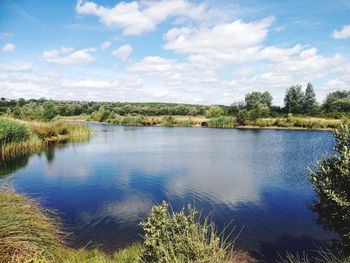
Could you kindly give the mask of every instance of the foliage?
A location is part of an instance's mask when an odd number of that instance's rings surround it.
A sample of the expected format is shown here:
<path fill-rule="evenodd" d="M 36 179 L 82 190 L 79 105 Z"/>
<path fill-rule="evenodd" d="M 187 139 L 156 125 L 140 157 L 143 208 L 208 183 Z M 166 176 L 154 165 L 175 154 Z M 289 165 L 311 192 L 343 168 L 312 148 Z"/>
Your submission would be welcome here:
<path fill-rule="evenodd" d="M 16 121 L 9 120 L 1 118 L 0 119 L 0 146 L 3 146 L 10 143 L 13 143 L 25 141 L 29 139 L 29 131 L 26 125 L 23 124 Z"/>
<path fill-rule="evenodd" d="M 232 128 L 236 126 L 236 121 L 234 117 L 224 116 L 220 116 L 222 117 L 214 118 L 213 118 L 207 121 L 207 127 L 212 128 Z"/>
<path fill-rule="evenodd" d="M 177 124 L 176 119 L 172 116 L 164 116 L 162 119 L 161 125 L 162 124 L 164 126 L 169 126 L 167 127 L 175 126 Z"/>
<path fill-rule="evenodd" d="M 305 113 L 309 113 L 315 111 L 317 107 L 316 96 L 315 91 L 314 93 L 313 85 L 310 83 L 308 83 L 307 88 L 306 87 L 303 103 L 303 112 Z"/>
<path fill-rule="evenodd" d="M 144 238 L 144 248 L 142 252 L 142 260 L 148 263 L 180 262 L 215 263 L 227 262 L 227 255 L 228 247 L 224 245 L 217 233 L 214 224 L 206 221 L 202 224 L 197 220 L 198 212 L 189 206 L 186 213 L 184 209 L 179 212 L 174 212 L 168 213 L 169 206 L 165 201 L 160 205 L 154 206 L 148 219 L 141 223 L 145 233 Z"/>
<path fill-rule="evenodd" d="M 316 255 L 309 256 L 308 254 L 304 253 L 301 255 L 299 254 L 293 255 L 289 253 L 283 258 L 281 258 L 280 263 L 350 263 L 350 257 L 346 257 L 340 254 L 338 256 L 338 253 L 334 253 L 328 250 L 320 249 L 322 250 L 317 251 Z"/>
<path fill-rule="evenodd" d="M 216 118 L 221 116 L 224 115 L 224 109 L 223 111 L 222 107 L 218 106 L 210 106 L 208 110 L 205 112 L 205 116 L 208 118 Z"/>
<path fill-rule="evenodd" d="M 335 231 L 339 234 L 340 238 L 337 242 L 344 251 L 350 252 L 350 167 L 350 131 L 348 125 L 342 125 L 339 130 L 334 131 L 334 135 L 336 143 L 333 149 L 336 153 L 332 156 L 324 156 L 323 160 L 318 162 L 315 170 L 310 170 L 309 178 L 312 183 L 318 198 L 312 205 L 313 210 L 319 213 L 318 222 L 323 225 L 326 229 Z"/>
<path fill-rule="evenodd" d="M 261 104 L 267 107 L 271 107 L 272 105 L 272 98 L 271 94 L 267 91 L 266 91 L 262 93 L 260 92 L 254 92 L 246 94 L 245 98 L 246 108 L 248 109 L 252 109 L 257 106 L 255 105 Z"/>
<path fill-rule="evenodd" d="M 302 89 L 301 85 L 294 85 L 287 89 L 285 99 L 284 97 L 285 108 L 288 113 L 302 113 L 303 111 L 304 93 L 302 90 Z"/>
<path fill-rule="evenodd" d="M 269 117 L 270 111 L 269 107 L 265 104 L 260 103 L 256 104 L 255 104 L 253 108 L 250 110 L 249 115 L 249 119 L 254 120 L 258 119 L 259 118 L 264 118 Z"/>
<path fill-rule="evenodd" d="M 326 98 L 323 104 L 323 109 L 327 112 L 340 111 L 344 111 L 345 109 L 349 109 L 348 104 L 349 106 L 350 91 L 344 91 L 346 90 L 342 91 L 337 91 L 329 93 Z M 340 106 L 344 103 L 345 101 L 345 105 L 344 106 Z"/>
<path fill-rule="evenodd" d="M 247 124 L 249 120 L 249 112 L 245 109 L 241 110 L 239 110 L 237 114 L 236 120 L 239 125 L 243 125 L 243 126 Z"/>

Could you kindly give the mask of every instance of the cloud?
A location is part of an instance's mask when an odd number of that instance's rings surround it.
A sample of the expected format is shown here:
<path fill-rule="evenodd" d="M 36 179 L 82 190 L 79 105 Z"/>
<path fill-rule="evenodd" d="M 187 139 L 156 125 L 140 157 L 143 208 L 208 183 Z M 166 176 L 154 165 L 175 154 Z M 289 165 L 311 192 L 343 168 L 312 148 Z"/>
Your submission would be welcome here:
<path fill-rule="evenodd" d="M 157 56 L 147 56 L 140 61 L 131 65 L 128 69 L 130 72 L 143 74 L 149 77 L 157 78 L 162 80 L 168 85 L 174 86 L 176 85 L 206 83 L 206 84 L 211 83 L 218 81 L 216 74 L 211 70 L 204 70 L 201 68 L 189 63 L 181 63 L 174 59 L 167 59 Z"/>
<path fill-rule="evenodd" d="M 131 54 L 133 50 L 132 46 L 128 44 L 127 44 L 125 45 L 124 45 L 113 51 L 112 54 L 113 55 L 123 60 L 126 60 Z"/>
<path fill-rule="evenodd" d="M 100 47 L 101 50 L 104 50 L 110 47 L 112 43 L 109 41 L 105 41 L 107 42 L 103 42 Z"/>
<path fill-rule="evenodd" d="M 7 43 L 2 49 L 3 52 L 12 52 L 14 51 L 16 47 L 15 45 L 11 43 Z"/>
<path fill-rule="evenodd" d="M 345 25 L 347 26 L 343 26 L 343 28 L 339 31 L 335 30 L 332 34 L 332 37 L 335 39 L 343 39 L 350 38 L 350 25 Z"/>
<path fill-rule="evenodd" d="M 203 17 L 205 7 L 202 5 L 195 5 L 185 0 L 177 0 L 169 1 L 165 0 L 157 1 L 141 1 L 123 2 L 117 3 L 114 7 L 110 8 L 98 5 L 90 1 L 79 0 L 76 6 L 77 13 L 85 15 L 93 15 L 99 17 L 101 23 L 112 28 L 114 26 L 122 29 L 124 35 L 139 35 L 143 33 L 155 30 L 158 24 L 170 17 L 186 17 L 192 19 L 198 19 Z"/>
<path fill-rule="evenodd" d="M 70 64 L 84 64 L 89 63 L 95 60 L 95 58 L 89 53 L 96 51 L 96 49 L 94 48 L 89 48 L 75 51 L 73 50 L 75 49 L 71 48 L 62 47 L 60 50 L 54 49 L 46 51 L 43 52 L 42 57 L 45 60 L 50 63 L 63 65 Z"/>
<path fill-rule="evenodd" d="M 88 79 L 84 79 L 82 80 L 73 80 L 63 81 L 62 84 L 63 86 L 75 88 L 96 88 L 100 89 L 116 87 L 118 86 L 118 82 L 117 81 L 105 80 L 96 80 Z"/>
<path fill-rule="evenodd" d="M 0 64 L 0 71 L 7 72 L 22 72 L 31 71 L 33 69 L 33 65 L 30 63 L 11 63 L 9 64 Z"/>
<path fill-rule="evenodd" d="M 272 16 L 261 20 L 249 23 L 246 23 L 241 20 L 237 20 L 229 23 L 220 24 L 210 27 L 188 28 L 190 27 L 174 28 L 168 31 L 164 36 L 165 43 L 164 48 L 180 54 L 188 55 L 188 59 L 193 63 L 211 65 L 219 67 L 226 64 L 250 62 L 256 60 L 262 44 L 266 37 L 269 29 L 274 19 Z"/>

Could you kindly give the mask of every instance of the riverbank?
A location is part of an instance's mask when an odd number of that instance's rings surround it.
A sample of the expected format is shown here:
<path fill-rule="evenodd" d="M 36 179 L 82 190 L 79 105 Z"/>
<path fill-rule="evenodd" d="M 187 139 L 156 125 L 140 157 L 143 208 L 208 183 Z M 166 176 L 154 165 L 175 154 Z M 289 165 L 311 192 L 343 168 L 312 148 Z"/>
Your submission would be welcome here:
<path fill-rule="evenodd" d="M 108 119 L 104 121 L 98 121 L 91 118 L 91 116 L 85 115 L 79 115 L 81 116 L 61 117 L 57 117 L 56 120 L 90 122 L 128 126 L 154 126 L 177 127 L 194 127 L 217 128 L 249 129 L 260 129 L 283 130 L 306 130 L 329 131 L 339 128 L 342 122 L 349 122 L 349 119 L 334 119 L 315 117 L 292 116 L 273 118 L 261 118 L 254 121 L 249 121 L 243 125 L 238 123 L 236 118 L 231 116 L 223 116 L 216 118 L 208 118 L 204 116 L 145 116 L 139 115 L 122 117 L 120 115 L 118 119 Z"/>
<path fill-rule="evenodd" d="M 88 126 L 79 124 L 68 123 L 57 121 L 48 123 L 32 121 L 26 121 L 2 117 L 0 120 L 0 157 L 5 158 L 12 157 L 19 154 L 34 152 L 39 151 L 47 147 L 50 143 L 65 142 L 67 141 L 72 142 L 87 140 L 92 133 L 92 131 Z"/>

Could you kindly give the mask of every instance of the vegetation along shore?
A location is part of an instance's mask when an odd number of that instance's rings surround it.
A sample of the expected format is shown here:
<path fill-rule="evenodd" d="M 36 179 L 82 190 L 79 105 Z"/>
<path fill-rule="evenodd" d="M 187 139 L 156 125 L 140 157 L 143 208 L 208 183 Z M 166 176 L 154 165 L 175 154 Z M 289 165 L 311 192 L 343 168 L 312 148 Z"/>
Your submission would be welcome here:
<path fill-rule="evenodd" d="M 193 127 L 224 128 L 268 128 L 329 130 L 340 127 L 341 122 L 349 122 L 350 102 L 350 91 L 339 91 L 331 92 L 321 104 L 317 103 L 313 86 L 309 83 L 304 91 L 300 85 L 291 86 L 286 91 L 283 107 L 272 105 L 272 97 L 269 92 L 253 92 L 246 94 L 244 102 L 237 102 L 229 106 L 221 105 L 211 105 L 213 106 L 169 103 L 137 103 L 115 102 L 90 102 L 68 101 L 57 101 L 42 99 L 33 99 L 27 100 L 23 99 L 13 100 L 2 98 L 0 102 L 0 113 L 5 116 L 18 119 L 48 121 L 57 118 L 92 121 L 129 126 L 170 126 Z"/>

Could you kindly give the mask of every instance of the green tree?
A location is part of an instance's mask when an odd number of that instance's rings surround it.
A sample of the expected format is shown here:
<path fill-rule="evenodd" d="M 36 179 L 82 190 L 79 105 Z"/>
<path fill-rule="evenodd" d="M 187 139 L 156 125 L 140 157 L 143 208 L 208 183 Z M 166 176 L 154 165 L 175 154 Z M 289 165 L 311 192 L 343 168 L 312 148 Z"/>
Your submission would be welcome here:
<path fill-rule="evenodd" d="M 270 113 L 270 109 L 269 108 L 266 104 L 258 103 L 249 111 L 249 115 L 251 120 L 255 120 L 259 118 L 264 118 L 269 117 Z"/>
<path fill-rule="evenodd" d="M 329 93 L 326 98 L 322 106 L 323 109 L 327 112 L 337 111 L 341 111 L 341 108 L 339 108 L 339 101 L 341 100 L 345 100 L 348 98 L 350 98 L 350 91 L 345 91 L 337 91 Z"/>
<path fill-rule="evenodd" d="M 224 115 L 224 109 L 223 111 L 222 107 L 218 106 L 210 106 L 208 110 L 205 112 L 205 116 L 208 118 L 216 118 L 221 116 Z"/>
<path fill-rule="evenodd" d="M 41 119 L 44 121 L 49 121 L 53 119 L 57 114 L 57 109 L 56 111 L 55 105 L 53 101 L 45 101 L 42 106 L 42 110 Z"/>
<path fill-rule="evenodd" d="M 244 109 L 240 110 L 239 110 L 236 117 L 237 121 L 238 124 L 243 126 L 247 124 L 249 120 L 249 114 L 248 110 Z"/>
<path fill-rule="evenodd" d="M 311 83 L 308 83 L 305 93 L 303 105 L 303 109 L 304 113 L 309 113 L 313 111 L 317 108 L 316 95 L 314 91 L 313 86 Z"/>
<path fill-rule="evenodd" d="M 245 101 L 247 109 L 252 109 L 255 105 L 260 104 L 266 105 L 267 107 L 271 107 L 272 103 L 272 98 L 271 94 L 267 91 L 266 91 L 262 93 L 260 92 L 254 92 L 246 94 L 245 99 Z"/>
<path fill-rule="evenodd" d="M 301 85 L 294 85 L 287 89 L 285 99 L 284 97 L 285 109 L 288 113 L 302 113 L 303 109 L 304 95 L 304 91 L 303 93 Z"/>
<path fill-rule="evenodd" d="M 318 212 L 319 214 L 318 222 L 324 226 L 328 230 L 336 231 L 339 234 L 340 238 L 337 243 L 341 246 L 342 249 L 350 252 L 350 131 L 348 125 L 342 125 L 340 129 L 334 132 L 334 135 L 336 143 L 333 149 L 335 153 L 332 157 L 325 156 L 324 159 L 318 162 L 315 170 L 310 169 L 309 178 L 312 183 L 318 198 L 312 205 L 313 210 Z"/>

